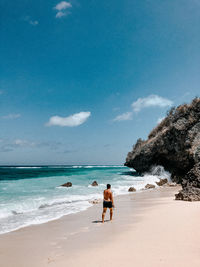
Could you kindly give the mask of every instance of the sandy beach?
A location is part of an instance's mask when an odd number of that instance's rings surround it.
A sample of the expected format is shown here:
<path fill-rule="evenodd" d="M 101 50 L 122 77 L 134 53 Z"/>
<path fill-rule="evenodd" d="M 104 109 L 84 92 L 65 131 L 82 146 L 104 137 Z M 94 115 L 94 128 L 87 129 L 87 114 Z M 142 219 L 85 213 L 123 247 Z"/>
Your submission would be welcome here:
<path fill-rule="evenodd" d="M 83 266 L 96 266 L 101 267 L 109 265 L 112 266 L 136 266 L 140 267 L 159 266 L 173 267 L 182 266 L 189 266 L 193 267 L 200 266 L 200 232 L 199 228 L 200 212 L 200 202 L 186 202 L 174 200 L 174 193 L 178 191 L 179 187 L 172 188 L 166 187 L 140 193 L 134 193 L 118 197 L 115 200 L 116 208 L 114 212 L 114 220 L 111 222 L 106 220 L 105 224 L 100 223 L 101 215 L 101 204 L 97 204 L 85 211 L 63 217 L 63 218 L 45 224 L 32 226 L 28 227 L 6 234 L 0 236 L 0 248 L 1 266 L 10 267 L 39 266 L 72 266 L 76 267 Z"/>
<path fill-rule="evenodd" d="M 200 70 L 200 0 L 184 1 L 137 0 L 133 1 L 93 1 L 65 0 L 43 1 L 3 1 L 1 3 L 0 52 L 1 58 L 0 91 L 0 267 L 200 267 Z M 113 207 L 113 221 L 108 208 L 105 218 L 105 207 Z"/>

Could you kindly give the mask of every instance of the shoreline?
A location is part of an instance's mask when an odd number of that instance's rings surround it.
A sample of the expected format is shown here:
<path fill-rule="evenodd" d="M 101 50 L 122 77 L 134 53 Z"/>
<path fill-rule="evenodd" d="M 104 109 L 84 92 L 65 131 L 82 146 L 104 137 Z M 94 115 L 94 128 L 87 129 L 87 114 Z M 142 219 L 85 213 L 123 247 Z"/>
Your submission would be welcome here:
<path fill-rule="evenodd" d="M 15 231 L 22 228 L 45 223 L 59 219 L 64 216 L 85 210 L 91 206 L 90 201 L 102 198 L 102 193 L 106 186 L 107 182 L 112 183 L 112 190 L 115 196 L 124 194 L 128 194 L 129 187 L 134 185 L 138 193 L 148 183 L 154 184 L 159 179 L 160 175 L 147 175 L 141 176 L 131 169 L 125 167 L 114 165 L 106 169 L 100 165 L 96 167 L 87 165 L 82 171 L 83 166 L 76 165 L 69 169 L 63 168 L 55 168 L 51 166 L 50 171 L 46 169 L 42 170 L 33 170 L 28 168 L 28 170 L 14 170 L 7 169 L 2 173 L 1 178 L 0 188 L 2 195 L 0 226 L 0 235 Z M 62 187 L 63 184 L 71 181 L 74 185 L 69 188 Z M 94 188 L 91 184 L 95 179 L 98 180 L 99 186 Z M 161 171 L 162 178 L 167 175 L 163 168 Z M 11 174 L 7 178 L 7 172 Z M 33 177 L 40 179 L 30 179 Z M 32 193 L 30 188 L 34 188 Z M 35 165 L 33 168 L 37 168 Z M 92 167 L 91 171 L 89 167 Z"/>
<path fill-rule="evenodd" d="M 150 246 L 150 252 L 152 248 L 149 238 L 159 238 L 158 233 L 161 229 L 163 231 L 159 234 L 167 234 L 169 230 L 172 239 L 169 244 L 164 242 L 165 249 L 168 249 L 167 244 L 172 248 L 177 245 L 175 241 L 173 245 L 173 237 L 178 233 L 176 228 L 179 224 L 184 232 L 184 224 L 188 223 L 195 232 L 196 237 L 193 237 L 194 246 L 200 251 L 200 246 L 195 240 L 200 237 L 200 233 L 191 220 L 196 216 L 200 219 L 199 211 L 200 205 L 198 202 L 192 203 L 188 202 L 174 201 L 174 193 L 178 191 L 179 187 L 173 188 L 165 187 L 143 192 L 138 194 L 132 193 L 126 195 L 122 195 L 115 198 L 116 209 L 114 211 L 114 219 L 112 223 L 106 221 L 104 225 L 100 222 L 102 209 L 101 204 L 96 204 L 84 211 L 64 216 L 57 220 L 42 224 L 29 226 L 6 234 L 0 235 L 0 250 L 2 266 L 10 267 L 37 266 L 64 266 L 68 265 L 75 266 L 105 266 L 107 259 L 114 261 L 115 266 L 123 266 L 122 261 L 127 259 L 134 251 L 135 255 L 133 260 L 139 263 L 134 266 L 187 266 L 184 262 L 190 263 L 184 259 L 181 263 L 183 265 L 167 265 L 166 261 L 159 261 L 160 265 L 154 265 L 158 263 L 154 257 L 150 265 L 142 265 L 137 255 L 143 253 L 152 257 L 152 253 L 149 252 L 146 247 Z M 160 229 L 151 229 L 151 233 L 145 233 L 153 222 L 150 214 L 153 214 L 156 225 L 159 220 Z M 196 263 L 190 265 L 195 267 L 200 264 L 200 257 L 195 256 Z M 189 220 L 178 222 L 181 216 L 186 214 Z M 126 242 L 128 244 L 124 252 L 127 256 L 121 254 L 123 247 Z M 159 247 L 162 248 L 164 239 L 157 241 Z M 132 266 L 132 262 L 127 261 L 124 266 Z M 147 240 L 143 244 L 142 240 L 144 239 L 147 234 Z M 164 212 L 163 217 L 157 215 Z M 131 236 L 133 244 L 129 244 Z M 194 212 L 195 216 L 188 215 Z M 180 214 L 177 218 L 177 210 Z M 142 248 L 137 242 L 141 242 Z M 170 213 L 174 214 L 172 219 Z M 124 244 L 119 240 L 124 240 Z M 168 210 L 169 215 L 165 214 Z M 105 218 L 108 219 L 108 213 Z"/>
<path fill-rule="evenodd" d="M 32 224 L 24 226 L 20 226 L 20 227 L 15 229 L 8 232 L 2 233 L 0 233 L 0 237 L 6 235 L 13 233 L 13 232 L 22 231 L 27 228 L 30 228 L 40 226 L 46 224 L 47 224 L 60 220 L 64 219 L 66 217 L 75 215 L 80 213 L 85 212 L 89 209 L 96 207 L 100 205 L 102 205 L 103 201 L 103 197 L 102 199 L 96 199 L 88 200 L 88 204 L 89 203 L 92 205 L 84 209 L 79 211 L 61 215 L 61 217 L 55 218 L 45 222 L 41 222 L 37 224 Z M 134 192 L 128 192 L 123 194 L 117 195 L 113 198 L 117 199 L 121 197 L 122 197 L 134 194 L 132 193 Z M 142 189 L 137 191 L 133 193 L 136 194 L 141 194 L 145 192 L 146 191 L 151 192 L 153 189 L 149 190 Z M 98 201 L 98 203 L 91 203 L 96 200 Z M 160 188 L 158 187 L 157 187 L 153 190 L 157 190 Z"/>
<path fill-rule="evenodd" d="M 44 222 L 34 223 L 22 226 L 20 226 L 15 229 L 8 231 L 9 232 L 0 233 L 0 238 L 3 234 L 4 235 L 14 232 L 19 231 L 19 230 L 27 228 L 41 225 L 45 224 L 62 219 L 63 217 L 73 215 L 81 212 L 85 212 L 86 211 L 94 206 L 98 206 L 97 205 L 102 203 L 103 197 L 102 199 L 98 198 L 99 199 L 95 198 L 96 199 L 87 200 L 86 201 L 91 205 L 87 207 L 86 207 L 82 210 L 81 210 L 67 214 L 60 215 L 60 216 L 56 218 L 50 219 Z M 128 192 L 124 193 L 122 193 L 118 195 L 114 196 L 115 199 L 121 197 L 126 196 L 130 194 L 134 194 L 131 192 L 126 191 Z M 147 189 L 144 188 L 143 188 L 134 192 L 135 195 L 136 194 L 140 194 L 144 193 Z M 157 186 L 153 190 L 157 190 L 161 187 Z M 94 203 L 93 204 L 93 200 L 94 202 L 97 200 L 98 203 Z M 149 191 L 151 191 L 152 189 L 150 190 L 148 189 Z"/>

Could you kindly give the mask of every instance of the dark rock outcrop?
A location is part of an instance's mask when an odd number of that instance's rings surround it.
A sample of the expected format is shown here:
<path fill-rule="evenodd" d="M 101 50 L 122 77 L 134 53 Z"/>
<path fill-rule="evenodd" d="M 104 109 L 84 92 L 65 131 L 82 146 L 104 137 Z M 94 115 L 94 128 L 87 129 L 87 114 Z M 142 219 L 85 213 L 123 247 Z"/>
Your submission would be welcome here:
<path fill-rule="evenodd" d="M 147 184 L 145 187 L 145 189 L 154 189 L 155 187 L 155 185 L 151 184 Z"/>
<path fill-rule="evenodd" d="M 176 200 L 195 201 L 200 201 L 200 162 L 199 162 L 188 172 L 186 177 L 183 178 L 182 185 L 183 189 L 177 194 L 175 195 L 176 199 Z"/>
<path fill-rule="evenodd" d="M 159 186 L 162 186 L 167 183 L 168 183 L 168 182 L 167 178 L 163 178 L 165 179 L 160 179 L 160 181 L 155 183 Z"/>
<path fill-rule="evenodd" d="M 136 189 L 134 187 L 130 187 L 128 190 L 128 192 L 136 192 Z"/>
<path fill-rule="evenodd" d="M 94 204 L 99 204 L 101 201 L 101 199 L 93 199 L 95 200 L 90 200 L 89 203 Z"/>
<path fill-rule="evenodd" d="M 97 181 L 93 181 L 91 185 L 94 186 L 98 186 L 98 185 Z"/>
<path fill-rule="evenodd" d="M 160 165 L 170 172 L 172 181 L 181 184 L 183 189 L 176 197 L 176 199 L 191 200 L 200 200 L 200 98 L 196 98 L 189 104 L 180 105 L 176 108 L 172 108 L 168 113 L 167 117 L 155 128 L 150 133 L 147 140 L 143 140 L 139 139 L 135 145 L 132 151 L 128 153 L 125 165 L 134 168 L 137 172 L 142 173 L 150 170 L 153 166 Z"/>
<path fill-rule="evenodd" d="M 72 185 L 72 183 L 70 182 L 68 182 L 63 184 L 60 186 L 67 187 L 71 187 Z"/>

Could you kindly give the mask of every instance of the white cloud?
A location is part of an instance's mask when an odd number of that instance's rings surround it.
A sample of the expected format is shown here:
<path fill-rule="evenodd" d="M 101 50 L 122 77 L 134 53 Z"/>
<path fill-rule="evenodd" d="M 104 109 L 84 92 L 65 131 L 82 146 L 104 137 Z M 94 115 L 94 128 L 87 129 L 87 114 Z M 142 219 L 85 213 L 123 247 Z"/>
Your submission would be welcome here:
<path fill-rule="evenodd" d="M 157 95 L 150 95 L 144 98 L 139 98 L 134 102 L 132 103 L 132 107 L 133 111 L 127 112 L 117 116 L 118 117 L 115 117 L 113 121 L 117 121 L 132 120 L 132 117 L 134 112 L 138 112 L 144 108 L 151 107 L 168 107 L 172 106 L 173 102 L 170 100 Z"/>
<path fill-rule="evenodd" d="M 161 97 L 157 95 L 150 95 L 145 98 L 138 98 L 137 101 L 136 101 L 132 103 L 132 107 L 135 112 L 139 112 L 141 109 L 149 107 L 170 107 L 173 103 L 172 101 L 166 98 Z"/>
<path fill-rule="evenodd" d="M 0 148 L 0 152 L 10 152 L 16 149 L 21 148 L 28 147 L 32 146 L 31 147 L 35 146 L 35 143 L 27 141 L 28 140 L 16 139 L 12 141 L 10 141 L 5 139 L 3 140 L 2 138 Z"/>
<path fill-rule="evenodd" d="M 31 20 L 30 16 L 26 16 L 26 18 L 25 16 L 23 20 L 29 23 L 29 24 L 33 26 L 36 26 L 40 23 L 36 20 Z"/>
<path fill-rule="evenodd" d="M 91 113 L 92 112 L 82 112 L 78 113 L 71 115 L 67 117 L 54 116 L 50 117 L 49 122 L 45 125 L 48 126 L 58 126 L 65 127 L 63 126 L 73 127 L 78 126 L 82 124 L 90 117 Z"/>
<path fill-rule="evenodd" d="M 57 4 L 54 8 L 59 11 L 64 10 L 68 8 L 72 7 L 71 3 L 65 1 L 61 1 L 61 2 Z"/>
<path fill-rule="evenodd" d="M 157 123 L 158 124 L 162 122 L 162 120 L 166 117 L 160 117 L 162 118 L 158 118 Z"/>
<path fill-rule="evenodd" d="M 124 113 L 115 117 L 113 121 L 120 121 L 131 120 L 132 118 L 132 112 L 128 112 Z"/>
<path fill-rule="evenodd" d="M 38 25 L 40 23 L 36 20 L 34 21 L 30 20 L 29 23 L 34 26 Z"/>
<path fill-rule="evenodd" d="M 58 149 L 63 147 L 63 144 L 59 142 L 47 142 L 49 141 L 36 142 L 24 139 L 16 139 L 12 140 L 0 139 L 0 152 L 10 152 L 20 148 L 27 149 L 34 149 L 36 148 L 41 149 L 39 148 L 49 149 L 55 151 L 59 150 Z"/>
<path fill-rule="evenodd" d="M 0 117 L 3 119 L 15 119 L 21 117 L 21 114 L 9 114 L 4 116 Z"/>
<path fill-rule="evenodd" d="M 65 12 L 63 11 L 72 7 L 71 3 L 65 1 L 61 1 L 61 2 L 57 4 L 54 8 L 56 11 L 57 9 L 56 18 L 60 18 L 67 15 L 68 14 L 70 13 L 65 11 Z"/>
<path fill-rule="evenodd" d="M 67 14 L 61 11 L 59 11 L 58 13 L 57 11 L 56 18 L 60 18 L 67 15 Z"/>
<path fill-rule="evenodd" d="M 29 142 L 27 140 L 17 139 L 15 140 L 14 140 L 13 144 L 17 146 L 25 146 L 29 145 Z"/>

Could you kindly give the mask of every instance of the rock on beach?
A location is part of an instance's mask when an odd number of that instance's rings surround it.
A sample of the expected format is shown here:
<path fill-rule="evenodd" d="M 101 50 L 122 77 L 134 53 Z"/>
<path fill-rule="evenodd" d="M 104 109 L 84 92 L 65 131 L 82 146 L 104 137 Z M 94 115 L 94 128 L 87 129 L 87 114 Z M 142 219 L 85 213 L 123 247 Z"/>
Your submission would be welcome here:
<path fill-rule="evenodd" d="M 60 186 L 67 187 L 72 187 L 72 183 L 70 182 L 68 182 L 63 184 Z"/>
<path fill-rule="evenodd" d="M 98 185 L 97 181 L 93 181 L 91 185 L 94 186 L 98 186 Z"/>
<path fill-rule="evenodd" d="M 168 183 L 168 182 L 167 178 L 163 178 L 165 179 L 160 179 L 160 181 L 155 183 L 158 185 L 159 186 L 163 186 L 163 185 Z"/>
<path fill-rule="evenodd" d="M 154 189 L 155 187 L 155 185 L 151 184 L 147 184 L 145 187 L 145 189 Z"/>
<path fill-rule="evenodd" d="M 130 187 L 128 190 L 128 192 L 136 192 L 136 189 L 134 187 Z"/>

